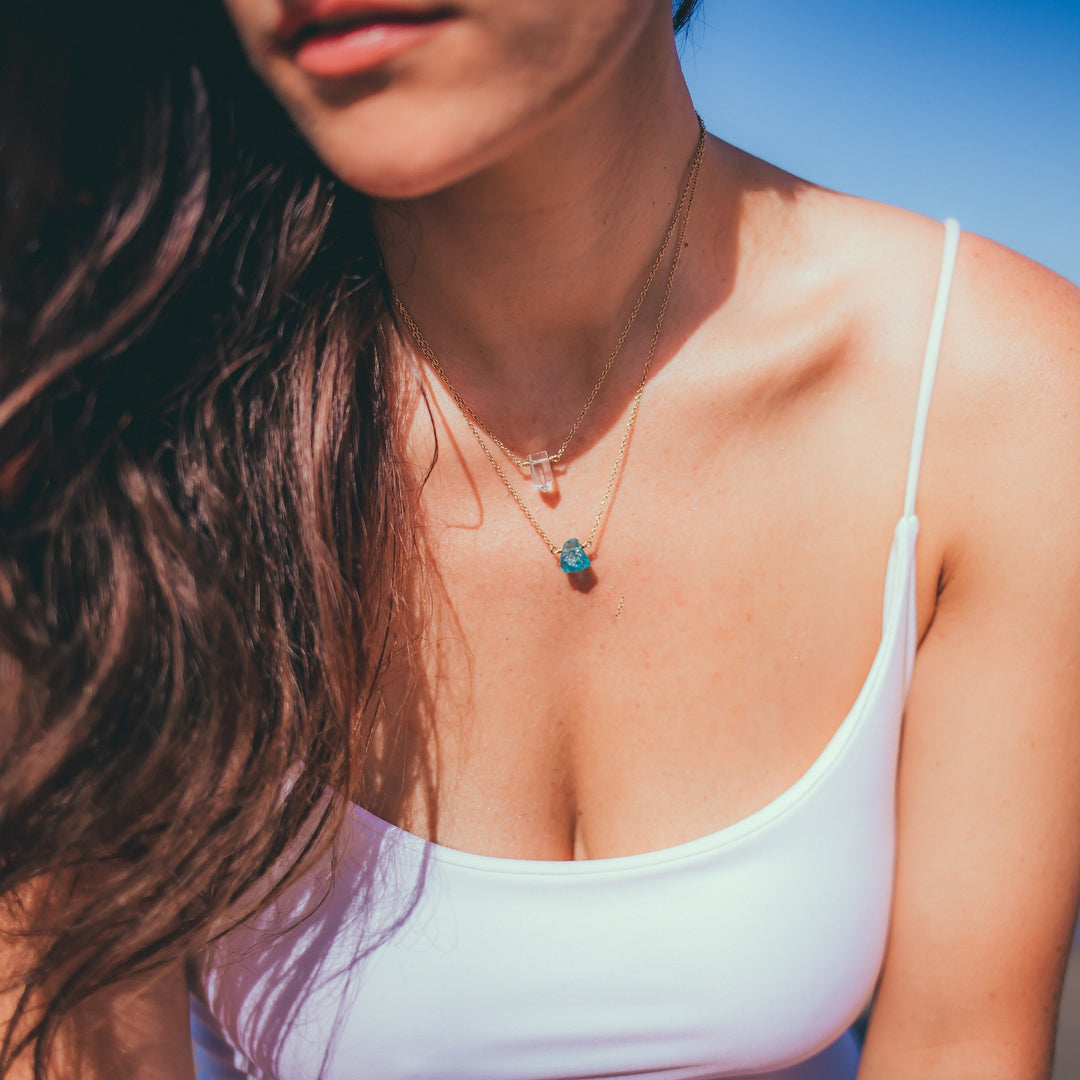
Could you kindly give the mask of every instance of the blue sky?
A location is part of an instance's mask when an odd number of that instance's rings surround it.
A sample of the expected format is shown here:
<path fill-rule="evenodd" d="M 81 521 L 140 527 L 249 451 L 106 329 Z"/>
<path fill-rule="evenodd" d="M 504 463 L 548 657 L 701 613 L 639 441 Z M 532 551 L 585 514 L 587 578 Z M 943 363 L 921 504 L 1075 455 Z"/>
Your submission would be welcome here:
<path fill-rule="evenodd" d="M 1080 0 L 1016 2 L 833 0 L 707 0 L 682 45 L 683 65 L 698 109 L 713 133 L 817 183 L 907 207 L 937 218 L 956 216 L 965 228 L 1007 244 L 1080 284 Z"/>

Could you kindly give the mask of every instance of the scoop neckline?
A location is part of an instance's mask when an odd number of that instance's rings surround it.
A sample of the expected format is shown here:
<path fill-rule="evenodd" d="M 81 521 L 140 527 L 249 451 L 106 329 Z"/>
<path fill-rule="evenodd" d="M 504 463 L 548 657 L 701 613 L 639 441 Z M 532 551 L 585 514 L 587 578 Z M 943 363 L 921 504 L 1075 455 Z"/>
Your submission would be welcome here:
<path fill-rule="evenodd" d="M 797 779 L 755 811 L 706 835 L 657 849 L 625 855 L 578 860 L 522 859 L 478 853 L 450 847 L 420 836 L 384 820 L 351 800 L 347 809 L 359 826 L 383 840 L 418 854 L 423 862 L 435 861 L 477 871 L 504 875 L 578 877 L 646 870 L 656 866 L 698 857 L 744 840 L 782 817 L 801 801 L 827 775 L 853 737 L 866 710 L 867 701 L 874 696 L 897 637 L 906 623 L 902 616 L 908 607 L 908 592 L 889 588 L 898 549 L 911 565 L 906 569 L 913 573 L 914 545 L 919 526 L 916 514 L 904 514 L 897 523 L 888 556 L 883 594 L 882 633 L 869 669 L 853 703 L 820 752 Z M 907 548 L 897 546 L 907 525 L 911 523 Z"/>

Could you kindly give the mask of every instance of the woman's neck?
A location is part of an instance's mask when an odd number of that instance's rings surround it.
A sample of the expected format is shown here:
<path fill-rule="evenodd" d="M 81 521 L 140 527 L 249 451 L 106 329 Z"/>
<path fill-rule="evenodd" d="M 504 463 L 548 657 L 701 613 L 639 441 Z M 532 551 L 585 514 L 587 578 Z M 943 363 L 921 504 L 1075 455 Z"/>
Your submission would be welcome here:
<path fill-rule="evenodd" d="M 541 132 L 529 133 L 502 160 L 448 189 L 402 203 L 378 203 L 375 216 L 389 276 L 448 369 L 465 388 L 482 384 L 494 398 L 544 394 L 545 384 L 588 387 L 611 349 L 658 248 L 675 205 L 698 134 L 698 125 L 673 48 L 670 55 L 629 56 L 584 100 L 569 102 Z"/>

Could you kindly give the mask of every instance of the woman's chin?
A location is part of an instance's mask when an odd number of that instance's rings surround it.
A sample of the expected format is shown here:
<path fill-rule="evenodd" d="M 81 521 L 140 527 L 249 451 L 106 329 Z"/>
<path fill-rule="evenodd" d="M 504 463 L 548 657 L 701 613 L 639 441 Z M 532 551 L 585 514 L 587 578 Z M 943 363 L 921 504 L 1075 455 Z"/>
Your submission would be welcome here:
<path fill-rule="evenodd" d="M 400 201 L 417 199 L 434 194 L 449 187 L 462 178 L 461 174 L 451 172 L 419 170 L 412 171 L 399 168 L 400 163 L 394 162 L 395 167 L 379 170 L 370 167 L 352 168 L 345 166 L 336 169 L 332 163 L 328 162 L 329 167 L 342 182 L 371 198 L 382 201 Z"/>
<path fill-rule="evenodd" d="M 363 141 L 335 140 L 335 144 L 321 147 L 316 142 L 315 149 L 326 165 L 343 183 L 374 199 L 393 201 L 422 198 L 446 189 L 475 174 L 490 163 L 480 155 L 456 152 L 450 147 L 444 154 L 430 144 L 422 151 L 415 142 L 406 149 L 394 145 L 392 140 L 369 139 Z M 357 153 L 357 146 L 379 147 L 378 152 Z"/>

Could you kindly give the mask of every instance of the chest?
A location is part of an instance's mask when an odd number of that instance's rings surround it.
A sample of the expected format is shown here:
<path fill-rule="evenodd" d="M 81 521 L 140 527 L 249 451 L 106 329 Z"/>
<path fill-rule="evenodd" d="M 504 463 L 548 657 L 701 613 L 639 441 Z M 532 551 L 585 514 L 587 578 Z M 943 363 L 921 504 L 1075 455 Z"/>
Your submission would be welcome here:
<path fill-rule="evenodd" d="M 204 959 L 203 987 L 216 1021 L 243 1056 L 267 1077 L 458 1077 L 477 1073 L 493 1078 L 622 1076 L 704 1078 L 764 1075 L 780 1080 L 837 1080 L 854 1075 L 854 1054 L 841 1037 L 872 991 L 884 950 L 893 872 L 893 800 L 896 746 L 912 641 L 906 614 L 912 534 L 898 535 L 883 641 L 859 700 L 807 772 L 770 803 L 728 828 L 664 850 L 590 862 L 533 862 L 467 853 L 429 843 L 356 807 L 347 819 L 335 868 L 313 868 L 250 925 L 231 931 Z"/>
<path fill-rule="evenodd" d="M 602 857 L 660 848 L 714 831 L 751 813 L 801 775 L 833 733 L 863 685 L 880 638 L 885 565 L 902 496 L 909 417 L 874 425 L 874 399 L 853 410 L 852 394 L 824 380 L 814 408 L 804 386 L 764 402 L 750 392 L 720 407 L 717 394 L 661 379 L 639 420 L 584 574 L 563 575 L 539 534 L 452 411 L 437 415 L 440 456 L 423 494 L 423 532 L 429 563 L 430 616 L 423 643 L 424 690 L 415 700 L 412 750 L 430 782 L 367 804 L 374 812 L 454 847 L 488 854 L 547 859 Z M 508 467 L 506 475 L 547 536 L 556 543 L 591 531 L 617 449 L 622 429 L 614 422 L 556 474 L 556 496 L 544 497 Z M 933 583 L 928 575 L 918 584 L 930 616 Z M 409 763 L 398 761 L 394 775 L 410 775 Z"/>

